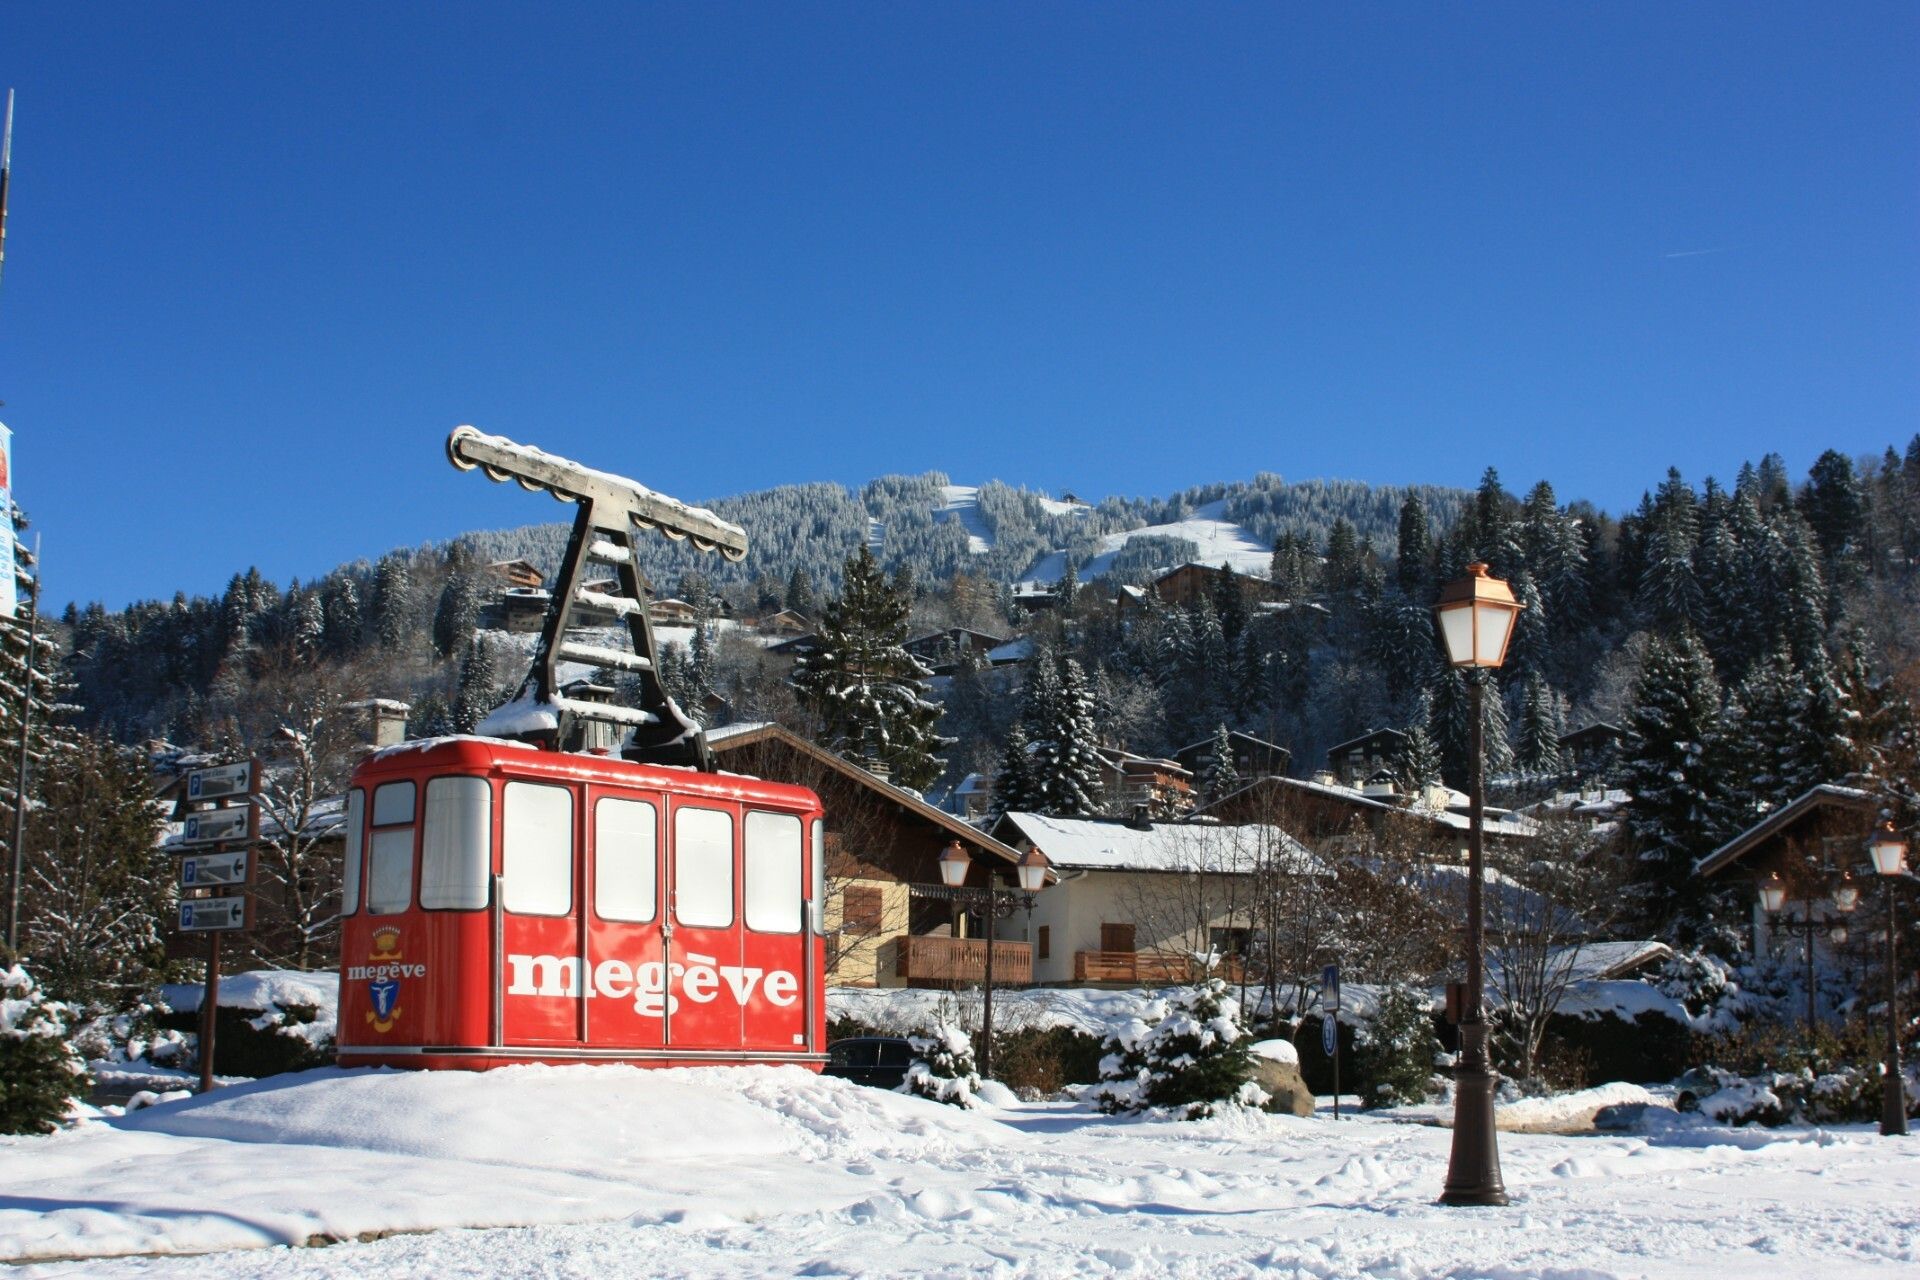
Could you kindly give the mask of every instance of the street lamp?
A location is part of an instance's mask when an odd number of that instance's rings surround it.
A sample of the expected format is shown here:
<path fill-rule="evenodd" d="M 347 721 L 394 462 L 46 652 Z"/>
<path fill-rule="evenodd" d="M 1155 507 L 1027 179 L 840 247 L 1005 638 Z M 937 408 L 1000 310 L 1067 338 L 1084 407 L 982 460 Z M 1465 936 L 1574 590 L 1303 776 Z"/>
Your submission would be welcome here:
<path fill-rule="evenodd" d="M 1441 1203 L 1448 1205 L 1504 1205 L 1509 1203 L 1499 1166 L 1493 1100 L 1496 1078 L 1490 1063 L 1484 1008 L 1484 931 L 1483 908 L 1484 853 L 1483 704 L 1489 671 L 1502 665 L 1517 617 L 1523 608 L 1505 581 L 1490 577 L 1485 563 L 1476 562 L 1468 567 L 1468 576 L 1445 586 L 1434 609 L 1451 666 L 1462 670 L 1469 690 L 1470 732 L 1469 753 L 1469 849 L 1467 971 L 1460 1023 L 1460 1052 L 1455 1066 L 1456 1094 L 1450 1163 Z"/>
<path fill-rule="evenodd" d="M 1043 889 L 1050 862 L 1038 847 L 1029 849 L 1016 864 L 1017 891 L 992 887 L 968 888 L 964 883 L 972 860 L 957 839 L 948 844 L 938 859 L 943 888 L 933 892 L 963 907 L 980 912 L 987 922 L 985 943 L 982 1045 L 979 1070 L 982 1078 L 992 1078 L 992 1020 L 994 977 L 994 921 L 1008 917 L 1018 907 L 1031 913 L 1035 895 Z"/>
<path fill-rule="evenodd" d="M 1824 932 L 1835 945 L 1845 944 L 1849 935 L 1845 920 L 1858 906 L 1861 891 L 1850 875 L 1844 873 L 1828 894 L 1828 903 L 1842 918 L 1837 921 L 1814 917 L 1813 909 L 1819 899 L 1810 892 L 1804 897 L 1805 909 L 1798 920 L 1781 915 L 1789 899 L 1789 887 L 1775 870 L 1760 885 L 1759 896 L 1761 908 L 1772 918 L 1769 926 L 1804 940 L 1806 977 L 1806 1023 L 1809 1051 L 1816 1024 L 1816 1009 L 1814 975 L 1814 938 Z"/>
<path fill-rule="evenodd" d="M 1888 1029 L 1883 1078 L 1883 1105 L 1879 1132 L 1884 1136 L 1904 1135 L 1908 1133 L 1899 1042 L 1897 951 L 1893 881 L 1907 874 L 1907 845 L 1889 823 L 1868 842 L 1875 871 L 1884 886 L 1887 921 L 1886 944 L 1886 988 Z"/>

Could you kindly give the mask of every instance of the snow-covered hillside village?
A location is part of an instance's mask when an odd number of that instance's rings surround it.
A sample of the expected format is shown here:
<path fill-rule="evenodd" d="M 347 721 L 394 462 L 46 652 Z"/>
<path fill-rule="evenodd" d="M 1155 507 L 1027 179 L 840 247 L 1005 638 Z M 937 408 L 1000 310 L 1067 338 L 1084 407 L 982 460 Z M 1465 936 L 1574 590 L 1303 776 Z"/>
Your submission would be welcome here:
<path fill-rule="evenodd" d="M 1716 1280 L 1920 1276 L 1920 285 L 1920 7 L 1892 5 L 1413 6 L 957 4 L 133 5 L 5 5 L 0 41 L 0 1262 L 24 1278 L 1270 1277 L 1280 1280 Z"/>

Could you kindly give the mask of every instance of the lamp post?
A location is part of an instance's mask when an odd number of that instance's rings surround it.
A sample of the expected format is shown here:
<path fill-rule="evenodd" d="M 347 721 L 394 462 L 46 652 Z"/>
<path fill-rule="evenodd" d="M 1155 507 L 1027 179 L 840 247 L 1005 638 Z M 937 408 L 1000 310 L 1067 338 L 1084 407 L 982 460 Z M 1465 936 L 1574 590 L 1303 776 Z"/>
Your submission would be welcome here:
<path fill-rule="evenodd" d="M 1904 1135 L 1908 1132 L 1899 1040 L 1897 945 L 1893 881 L 1907 875 L 1907 845 L 1889 823 L 1869 841 L 1869 850 L 1876 873 L 1883 883 L 1887 919 L 1886 938 L 1886 967 L 1887 1033 L 1883 1081 L 1883 1106 L 1879 1132 L 1884 1136 Z"/>
<path fill-rule="evenodd" d="M 1798 920 L 1781 915 L 1789 899 L 1788 887 L 1775 870 L 1759 887 L 1760 906 L 1772 919 L 1769 926 L 1804 940 L 1806 1005 L 1805 1024 L 1810 1052 L 1817 1021 L 1815 993 L 1814 938 L 1824 931 L 1835 945 L 1845 944 L 1849 935 L 1845 920 L 1859 905 L 1860 891 L 1850 874 L 1843 874 L 1828 896 L 1831 907 L 1841 916 L 1840 920 L 1816 919 L 1812 910 L 1821 899 L 1810 893 L 1802 898 L 1804 909 Z"/>
<path fill-rule="evenodd" d="M 946 845 L 938 861 L 943 884 L 939 891 L 928 888 L 919 891 L 946 898 L 962 907 L 977 911 L 987 920 L 983 981 L 983 1018 L 980 1073 L 983 1078 L 992 1077 L 992 1024 L 994 973 L 993 955 L 994 949 L 993 922 L 1011 915 L 1017 906 L 1031 913 L 1035 895 L 1044 888 L 1049 862 L 1037 847 L 1028 850 L 1015 866 L 1019 890 L 1002 890 L 992 886 L 966 887 L 964 882 L 972 860 L 957 839 Z"/>
<path fill-rule="evenodd" d="M 1483 905 L 1484 853 L 1483 706 L 1488 673 L 1503 663 L 1516 619 L 1522 608 L 1506 582 L 1489 576 L 1486 563 L 1470 564 L 1467 577 L 1446 585 L 1434 609 L 1451 666 L 1462 670 L 1469 690 L 1470 726 L 1469 759 L 1469 815 L 1470 819 L 1466 983 L 1460 1021 L 1460 1051 L 1455 1068 L 1456 1091 L 1451 1156 L 1441 1204 L 1490 1206 L 1509 1204 L 1499 1165 L 1493 1103 L 1496 1078 L 1491 1066 L 1484 1010 L 1484 928 Z"/>

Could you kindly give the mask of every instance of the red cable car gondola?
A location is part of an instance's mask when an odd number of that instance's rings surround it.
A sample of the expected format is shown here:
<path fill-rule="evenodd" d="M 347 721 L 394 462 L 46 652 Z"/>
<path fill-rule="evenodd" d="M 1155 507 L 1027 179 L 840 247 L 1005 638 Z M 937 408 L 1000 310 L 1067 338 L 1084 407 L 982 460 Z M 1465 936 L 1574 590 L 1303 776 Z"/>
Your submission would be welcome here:
<path fill-rule="evenodd" d="M 476 1069 L 518 1062 L 620 1061 L 656 1067 L 728 1062 L 821 1064 L 825 1058 L 824 844 L 820 801 L 804 788 L 715 772 L 702 733 L 673 703 L 658 682 L 646 590 L 633 562 L 633 529 L 651 528 L 739 560 L 747 544 L 739 528 L 624 480 L 462 427 L 447 442 L 452 461 L 580 504 L 533 666 L 515 699 L 482 722 L 479 735 L 411 743 L 374 754 L 356 770 L 347 805 L 338 1055 L 341 1064 Z M 637 706 L 619 706 L 559 680 L 562 661 L 628 674 Z M 625 618 L 633 652 L 579 637 L 568 624 L 576 603 Z M 614 567 L 613 585 L 587 583 L 586 564 L 594 559 Z M 626 731 L 619 755 L 593 741 L 610 725 Z"/>

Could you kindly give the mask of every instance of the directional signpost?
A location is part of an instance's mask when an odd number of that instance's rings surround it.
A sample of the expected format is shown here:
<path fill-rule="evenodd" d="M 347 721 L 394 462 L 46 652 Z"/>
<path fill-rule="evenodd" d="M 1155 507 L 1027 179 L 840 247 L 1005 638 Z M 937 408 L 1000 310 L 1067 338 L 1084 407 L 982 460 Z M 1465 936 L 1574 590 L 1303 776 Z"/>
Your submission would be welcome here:
<path fill-rule="evenodd" d="M 220 966 L 220 940 L 225 933 L 245 931 L 251 924 L 251 879 L 259 833 L 259 761 L 251 760 L 195 770 L 189 774 L 176 813 L 183 825 L 177 843 L 181 848 L 178 927 L 182 932 L 208 935 L 207 973 L 201 1011 L 201 1092 L 212 1090 Z"/>
<path fill-rule="evenodd" d="M 1340 1077 L 1338 1023 L 1340 1008 L 1340 992 L 1338 965 L 1328 965 L 1321 970 L 1323 1011 L 1322 1034 L 1323 1050 L 1332 1061 L 1334 1089 L 1334 1118 L 1337 1123 L 1340 1117 Z"/>

